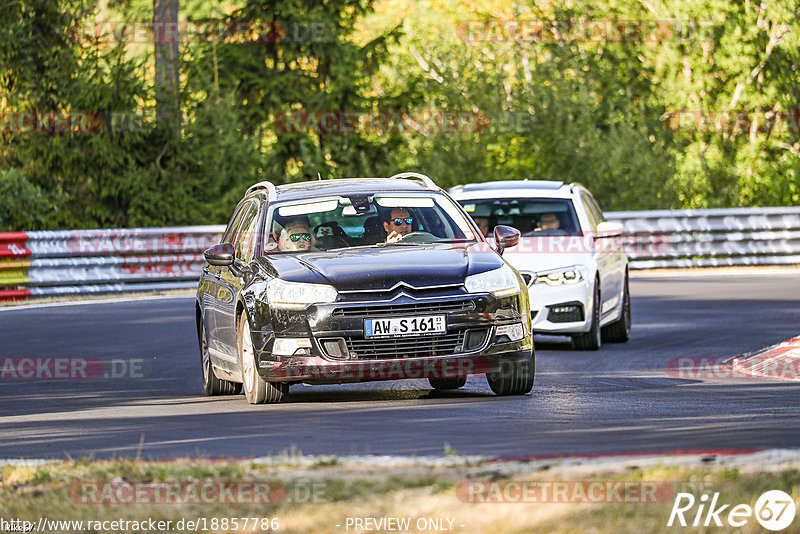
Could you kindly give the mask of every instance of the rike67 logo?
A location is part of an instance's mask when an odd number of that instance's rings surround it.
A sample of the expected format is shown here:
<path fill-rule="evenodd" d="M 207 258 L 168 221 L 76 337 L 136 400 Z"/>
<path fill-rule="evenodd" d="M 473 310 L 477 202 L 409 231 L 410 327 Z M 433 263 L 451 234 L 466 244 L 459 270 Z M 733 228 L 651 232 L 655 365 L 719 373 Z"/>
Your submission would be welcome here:
<path fill-rule="evenodd" d="M 728 526 L 738 528 L 744 527 L 754 518 L 764 528 L 771 531 L 780 531 L 790 526 L 795 519 L 796 511 L 796 506 L 792 496 L 780 490 L 770 490 L 760 496 L 753 507 L 747 504 L 739 504 L 735 505 L 719 503 L 719 493 L 715 492 L 710 498 L 708 494 L 702 494 L 698 500 L 691 493 L 677 493 L 667 525 L 669 527 L 677 526 L 692 527 Z"/>

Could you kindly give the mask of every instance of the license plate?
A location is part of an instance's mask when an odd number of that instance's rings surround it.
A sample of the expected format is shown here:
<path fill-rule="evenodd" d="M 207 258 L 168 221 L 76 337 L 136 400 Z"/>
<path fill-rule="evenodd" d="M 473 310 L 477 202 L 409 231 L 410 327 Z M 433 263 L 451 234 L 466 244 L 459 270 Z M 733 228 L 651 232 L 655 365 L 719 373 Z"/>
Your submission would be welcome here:
<path fill-rule="evenodd" d="M 445 315 L 435 315 L 433 316 L 420 316 L 410 317 L 388 318 L 365 319 L 364 328 L 366 338 L 396 336 L 425 335 L 446 333 L 446 326 Z"/>

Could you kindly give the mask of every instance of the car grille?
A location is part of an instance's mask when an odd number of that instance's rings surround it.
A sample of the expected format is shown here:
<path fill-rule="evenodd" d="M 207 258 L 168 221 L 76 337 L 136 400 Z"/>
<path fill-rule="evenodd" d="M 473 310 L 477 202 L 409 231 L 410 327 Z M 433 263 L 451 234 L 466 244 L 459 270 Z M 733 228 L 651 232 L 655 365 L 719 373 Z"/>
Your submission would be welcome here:
<path fill-rule="evenodd" d="M 381 316 L 406 315 L 428 313 L 455 312 L 467 311 L 475 309 L 475 303 L 471 300 L 463 300 L 459 301 L 452 301 L 422 302 L 410 304 L 401 304 L 379 305 L 359 306 L 343 308 L 335 308 L 332 314 L 335 317 L 358 317 Z"/>
<path fill-rule="evenodd" d="M 346 338 L 346 344 L 351 358 L 360 359 L 394 359 L 453 355 L 461 351 L 466 333 L 462 331 L 436 336 L 399 337 L 373 339 L 369 339 L 352 337 Z"/>

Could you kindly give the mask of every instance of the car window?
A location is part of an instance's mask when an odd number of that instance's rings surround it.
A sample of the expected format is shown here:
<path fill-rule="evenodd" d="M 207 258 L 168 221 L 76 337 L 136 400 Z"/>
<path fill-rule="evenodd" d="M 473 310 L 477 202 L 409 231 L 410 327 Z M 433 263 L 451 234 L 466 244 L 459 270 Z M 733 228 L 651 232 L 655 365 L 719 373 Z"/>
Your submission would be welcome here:
<path fill-rule="evenodd" d="M 587 192 L 586 194 L 587 200 L 594 211 L 598 222 L 605 222 L 606 220 L 605 216 L 594 198 L 591 194 Z"/>
<path fill-rule="evenodd" d="M 245 211 L 244 209 L 249 203 L 241 202 L 234 211 L 232 216 L 221 239 L 221 243 L 232 243 L 233 235 L 240 223 Z"/>
<path fill-rule="evenodd" d="M 597 225 L 603 220 L 602 215 L 593 200 L 587 192 L 580 192 L 580 198 L 588 217 L 593 230 L 596 230 Z"/>
<path fill-rule="evenodd" d="M 250 252 L 251 248 L 250 245 L 255 234 L 255 224 L 257 220 L 258 207 L 256 202 L 252 201 L 246 204 L 241 211 L 240 221 L 231 237 L 235 252 L 235 257 L 244 261 L 249 261 L 251 256 Z"/>
<path fill-rule="evenodd" d="M 497 225 L 507 225 L 519 229 L 523 236 L 552 235 L 581 235 L 580 227 L 572 201 L 568 199 L 538 198 L 498 198 L 488 199 L 464 200 L 460 201 L 466 212 L 474 219 L 481 218 L 488 219 L 488 227 L 492 228 Z"/>
<path fill-rule="evenodd" d="M 450 240 L 477 240 L 476 236 L 468 220 L 461 209 L 444 195 L 437 193 L 377 193 L 368 195 L 356 195 L 348 197 L 332 197 L 293 202 L 284 202 L 271 205 L 267 224 L 269 240 L 276 245 L 264 247 L 270 253 L 292 251 L 294 246 L 281 251 L 280 238 L 281 232 L 288 227 L 304 229 L 311 234 L 311 248 L 317 250 L 363 246 L 386 245 L 387 233 L 385 223 L 401 209 L 408 214 L 402 219 L 409 219 L 409 242 L 438 242 Z"/>
<path fill-rule="evenodd" d="M 258 209 L 256 203 L 250 203 L 245 214 L 242 219 L 236 239 L 235 252 L 236 258 L 248 264 L 252 260 L 255 243 L 257 235 L 256 227 L 258 222 Z"/>

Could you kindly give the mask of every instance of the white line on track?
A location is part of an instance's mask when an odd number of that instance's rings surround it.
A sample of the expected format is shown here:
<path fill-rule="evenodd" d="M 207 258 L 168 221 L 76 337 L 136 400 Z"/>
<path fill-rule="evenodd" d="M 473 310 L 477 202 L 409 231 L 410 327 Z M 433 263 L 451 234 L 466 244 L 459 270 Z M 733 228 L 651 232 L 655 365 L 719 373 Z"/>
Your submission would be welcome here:
<path fill-rule="evenodd" d="M 0 307 L 0 313 L 8 311 L 43 308 L 51 307 L 68 306 L 97 304 L 121 303 L 154 300 L 179 299 L 192 299 L 196 296 L 192 294 L 190 295 L 160 295 L 154 296 L 126 297 L 103 299 L 76 301 L 58 302 L 35 304 L 26 304 L 15 306 L 6 306 Z"/>

